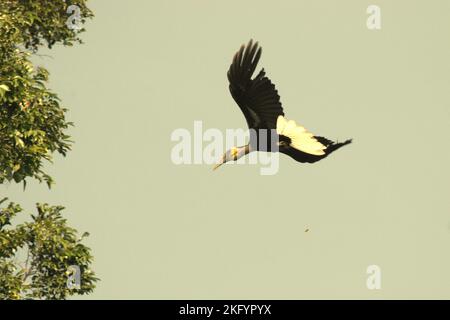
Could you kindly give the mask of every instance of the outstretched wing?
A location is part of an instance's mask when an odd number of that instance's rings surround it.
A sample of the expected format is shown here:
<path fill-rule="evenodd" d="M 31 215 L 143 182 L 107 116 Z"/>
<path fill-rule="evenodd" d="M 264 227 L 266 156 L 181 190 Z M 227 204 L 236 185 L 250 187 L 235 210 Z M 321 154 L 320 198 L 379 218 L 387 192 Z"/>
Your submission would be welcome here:
<path fill-rule="evenodd" d="M 253 80 L 252 77 L 261 56 L 262 51 L 257 42 L 250 41 L 247 46 L 242 45 L 240 49 L 235 55 L 227 75 L 230 84 L 229 88 L 232 96 L 242 111 L 246 119 L 249 128 L 259 129 L 263 128 L 268 129 L 275 129 L 278 116 L 284 114 L 279 95 L 273 83 L 265 75 L 263 68 Z"/>

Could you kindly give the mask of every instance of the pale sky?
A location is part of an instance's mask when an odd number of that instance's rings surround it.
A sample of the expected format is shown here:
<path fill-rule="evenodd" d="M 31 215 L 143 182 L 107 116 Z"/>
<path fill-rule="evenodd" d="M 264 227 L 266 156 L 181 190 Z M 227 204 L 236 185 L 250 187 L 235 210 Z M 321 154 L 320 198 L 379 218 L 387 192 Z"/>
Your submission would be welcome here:
<path fill-rule="evenodd" d="M 76 144 L 66 158 L 56 157 L 54 165 L 45 166 L 57 182 L 52 190 L 30 181 L 25 193 L 20 185 L 1 186 L 1 192 L 30 211 L 36 202 L 63 205 L 71 226 L 91 234 L 85 243 L 92 248 L 95 261 L 92 267 L 101 280 L 94 293 L 86 298 L 113 299 L 223 299 L 386 298 L 450 298 L 450 223 L 449 184 L 450 84 L 450 1 L 375 1 L 381 8 L 381 30 L 368 30 L 366 9 L 373 1 L 348 0 L 224 1 L 188 0 L 118 1 L 92 0 L 89 4 L 95 15 L 82 37 L 86 44 L 65 48 L 59 46 L 34 61 L 50 69 L 50 85 L 69 109 L 68 120 L 76 124 L 69 132 Z M 229 94 L 226 73 L 236 49 L 252 37 L 264 47 L 260 65 L 278 88 L 286 115 L 312 131 L 334 140 L 353 138 L 355 142 L 314 165 L 298 163 L 282 154 L 277 175 L 261 176 L 259 165 L 224 166 L 213 172 L 210 165 L 175 165 L 171 160 L 171 133 L 180 127 L 193 131 L 194 121 L 202 121 L 204 128 L 233 129 L 246 127 L 245 119 Z M 381 271 L 381 290 L 367 289 L 368 266 L 377 265 Z"/>

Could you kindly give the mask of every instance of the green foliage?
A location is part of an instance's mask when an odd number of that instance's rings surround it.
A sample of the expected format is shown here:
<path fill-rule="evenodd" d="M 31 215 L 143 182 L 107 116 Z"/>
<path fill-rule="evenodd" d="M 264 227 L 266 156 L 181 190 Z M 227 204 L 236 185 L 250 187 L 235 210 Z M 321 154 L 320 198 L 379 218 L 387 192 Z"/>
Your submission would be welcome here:
<path fill-rule="evenodd" d="M 13 38 L 14 43 L 24 44 L 25 48 L 37 51 L 40 45 L 45 45 L 50 48 L 54 45 L 58 43 L 69 46 L 76 42 L 82 43 L 81 39 L 78 37 L 79 33 L 84 32 L 84 27 L 79 30 L 73 29 L 67 27 L 67 20 L 71 16 L 66 10 L 72 5 L 77 5 L 80 9 L 80 23 L 82 27 L 86 20 L 93 17 L 92 13 L 86 5 L 87 0 L 2 0 L 0 3 L 0 28 L 2 29 L 1 36 L 7 38 Z"/>
<path fill-rule="evenodd" d="M 77 30 L 69 28 L 66 24 L 70 16 L 67 12 L 68 5 L 75 4 L 80 8 L 80 24 L 84 23 L 92 14 L 85 4 L 86 1 L 37 0 L 2 0 L 0 4 L 0 156 L 0 184 L 6 181 L 25 182 L 27 177 L 32 177 L 45 182 L 50 186 L 54 180 L 42 170 L 44 160 L 51 161 L 53 152 L 57 152 L 63 155 L 70 149 L 70 137 L 64 132 L 72 124 L 65 120 L 66 109 L 62 107 L 56 94 L 47 89 L 48 74 L 47 70 L 41 67 L 35 68 L 30 61 L 31 53 L 23 48 L 28 48 L 35 52 L 40 45 L 46 44 L 50 48 L 55 44 L 71 45 L 75 42 L 81 42 L 77 35 L 85 29 Z"/>
<path fill-rule="evenodd" d="M 86 5 L 86 0 L 0 0 L 0 184 L 11 181 L 26 183 L 27 177 L 47 182 L 49 188 L 53 181 L 51 177 L 43 171 L 43 161 L 51 161 L 55 151 L 65 156 L 70 147 L 71 142 L 65 131 L 72 124 L 65 119 L 66 109 L 61 106 L 57 95 L 49 90 L 46 85 L 49 76 L 46 69 L 32 65 L 30 58 L 43 44 L 49 48 L 58 43 L 69 46 L 81 41 L 77 36 L 85 29 L 69 28 L 67 23 L 69 18 L 68 7 L 75 4 L 80 10 L 80 26 L 93 15 Z M 30 215 L 31 221 L 14 225 L 11 220 L 23 210 L 19 205 L 11 203 L 4 208 L 0 208 L 0 299 L 63 299 L 74 294 L 87 294 L 93 290 L 97 279 L 89 267 L 92 261 L 90 249 L 81 243 L 87 232 L 78 238 L 76 230 L 68 226 L 61 213 L 64 207 L 37 204 L 37 215 Z M 81 288 L 67 286 L 70 266 L 79 266 L 81 273 Z"/>
<path fill-rule="evenodd" d="M 63 155 L 70 149 L 69 138 L 64 132 L 70 124 L 65 119 L 65 109 L 60 106 L 58 97 L 44 86 L 48 78 L 48 72 L 42 68 L 34 69 L 28 59 L 28 54 L 17 49 L 9 56 L 8 63 L 0 64 L 0 183 L 13 180 L 17 182 L 23 181 L 28 177 L 34 177 L 40 181 L 44 180 L 51 186 L 52 180 L 42 169 L 43 160 L 51 161 L 53 152 L 57 151 Z"/>
<path fill-rule="evenodd" d="M 46 204 L 37 204 L 37 215 L 31 215 L 31 221 L 17 225 L 13 228 L 8 228 L 14 216 L 23 210 L 17 205 L 11 202 L 6 208 L 0 209 L 0 299 L 63 299 L 73 294 L 86 294 L 92 292 L 98 279 L 89 268 L 92 258 L 89 248 L 82 244 L 82 240 L 89 234 L 85 233 L 79 238 L 75 229 L 68 227 L 66 219 L 62 218 L 61 211 L 65 208 L 58 206 L 50 206 Z M 79 266 L 81 271 L 80 288 L 70 288 L 67 284 L 69 273 L 69 267 L 73 265 Z M 20 251 L 24 256 L 20 257 Z"/>

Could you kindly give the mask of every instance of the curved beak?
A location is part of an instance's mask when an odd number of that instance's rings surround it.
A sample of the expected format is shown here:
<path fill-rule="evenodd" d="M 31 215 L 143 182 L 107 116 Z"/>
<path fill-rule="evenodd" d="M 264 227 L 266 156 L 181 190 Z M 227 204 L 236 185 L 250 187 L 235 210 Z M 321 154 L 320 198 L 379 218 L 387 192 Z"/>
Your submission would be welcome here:
<path fill-rule="evenodd" d="M 221 166 L 224 162 L 220 162 L 222 163 L 219 163 L 215 165 L 214 164 L 213 170 L 215 170 Z"/>
<path fill-rule="evenodd" d="M 215 170 L 225 163 L 224 159 L 222 159 L 224 158 L 220 159 L 218 163 L 214 165 L 213 170 L 213 171 Z"/>

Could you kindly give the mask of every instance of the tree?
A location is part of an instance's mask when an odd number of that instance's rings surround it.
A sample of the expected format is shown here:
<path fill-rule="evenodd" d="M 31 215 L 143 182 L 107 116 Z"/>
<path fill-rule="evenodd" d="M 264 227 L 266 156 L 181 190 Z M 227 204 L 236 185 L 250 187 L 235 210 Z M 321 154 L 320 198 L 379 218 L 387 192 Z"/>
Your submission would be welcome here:
<path fill-rule="evenodd" d="M 65 156 L 72 143 L 65 130 L 72 124 L 65 119 L 66 110 L 57 95 L 47 88 L 46 83 L 50 74 L 45 68 L 34 66 L 29 58 L 43 46 L 50 48 L 57 44 L 68 46 L 81 42 L 79 34 L 84 31 L 83 24 L 94 15 L 86 6 L 86 0 L 1 0 L 0 5 L 0 184 L 7 182 L 23 183 L 25 189 L 27 179 L 35 179 L 46 182 L 49 188 L 53 183 L 53 178 L 43 171 L 43 161 L 52 161 L 53 154 L 57 152 Z M 87 232 L 79 238 L 75 229 L 69 227 L 62 215 L 63 207 L 44 204 L 37 204 L 37 215 L 31 215 L 31 221 L 13 227 L 12 220 L 16 214 L 22 211 L 21 206 L 10 202 L 6 207 L 0 207 L 0 298 L 5 299 L 35 298 L 40 299 L 60 299 L 75 294 L 83 294 L 91 292 L 95 286 L 97 279 L 89 267 L 92 260 L 90 249 L 81 243 Z M 75 272 L 79 267 L 81 284 L 80 288 L 71 286 L 73 275 L 70 267 L 75 266 Z M 0 198 L 0 205 L 7 200 Z"/>
<path fill-rule="evenodd" d="M 0 115 L 0 184 L 6 181 L 25 182 L 27 177 L 34 177 L 40 181 L 45 180 L 49 186 L 53 183 L 52 178 L 42 170 L 42 160 L 52 161 L 52 154 L 56 151 L 63 155 L 70 149 L 70 140 L 65 131 L 71 123 L 65 120 L 66 109 L 60 106 L 60 100 L 56 94 L 47 89 L 45 83 L 48 79 L 48 71 L 42 67 L 34 68 L 29 58 L 32 53 L 37 51 L 40 45 L 46 45 L 50 48 L 57 43 L 65 45 L 71 45 L 75 42 L 82 42 L 77 35 L 85 30 L 77 28 L 88 18 L 92 17 L 92 13 L 86 6 L 84 1 L 44 0 L 3 0 L 0 4 L 0 102 L 1 106 Z M 72 6 L 79 8 L 79 19 L 68 14 L 67 9 Z M 70 23 L 77 27 L 70 29 Z"/>
<path fill-rule="evenodd" d="M 17 225 L 13 228 L 7 228 L 11 223 L 12 218 L 23 209 L 19 206 L 11 202 L 7 207 L 0 211 L 0 299 L 22 299 L 26 298 L 47 299 L 63 299 L 72 294 L 85 294 L 90 292 L 94 289 L 97 279 L 89 267 L 92 260 L 90 249 L 81 243 L 88 233 L 84 233 L 81 237 L 77 236 L 76 230 L 68 226 L 61 213 L 64 208 L 60 206 L 50 206 L 46 204 L 37 204 L 37 215 L 31 215 L 32 221 Z M 79 268 L 79 282 L 72 280 L 70 266 Z M 18 254 L 21 249 L 24 256 L 24 261 L 19 262 Z"/>

